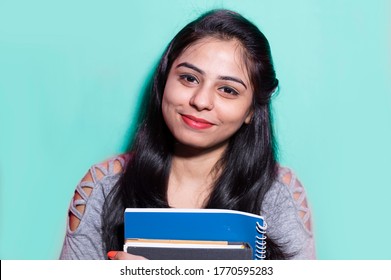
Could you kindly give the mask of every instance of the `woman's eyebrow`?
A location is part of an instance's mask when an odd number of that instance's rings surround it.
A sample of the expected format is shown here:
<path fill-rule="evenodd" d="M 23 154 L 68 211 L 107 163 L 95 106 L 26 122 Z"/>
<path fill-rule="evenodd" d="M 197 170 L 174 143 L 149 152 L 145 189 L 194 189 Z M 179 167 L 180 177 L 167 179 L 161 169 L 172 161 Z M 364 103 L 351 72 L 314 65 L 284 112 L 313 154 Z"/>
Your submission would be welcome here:
<path fill-rule="evenodd" d="M 184 62 L 177 65 L 176 68 L 182 67 L 186 67 L 191 69 L 203 75 L 205 74 L 205 72 L 196 66 L 192 64 L 187 62 Z M 219 76 L 218 79 L 223 80 L 231 81 L 236 82 L 242 84 L 247 90 L 247 87 L 243 81 L 239 78 L 228 76 Z"/>
<path fill-rule="evenodd" d="M 247 87 L 244 82 L 240 79 L 235 77 L 227 76 L 219 76 L 218 79 L 222 80 L 226 80 L 236 82 L 242 84 L 246 89 L 247 91 Z"/>
<path fill-rule="evenodd" d="M 205 74 L 205 72 L 199 68 L 192 64 L 185 62 L 179 64 L 175 67 L 177 68 L 182 67 L 186 67 L 191 69 L 203 75 Z"/>

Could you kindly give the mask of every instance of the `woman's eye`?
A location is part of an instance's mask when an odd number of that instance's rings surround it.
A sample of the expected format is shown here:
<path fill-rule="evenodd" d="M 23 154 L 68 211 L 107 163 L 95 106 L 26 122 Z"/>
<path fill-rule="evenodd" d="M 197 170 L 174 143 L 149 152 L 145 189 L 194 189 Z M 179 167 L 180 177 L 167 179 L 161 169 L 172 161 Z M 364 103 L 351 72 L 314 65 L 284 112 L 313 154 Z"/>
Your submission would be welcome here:
<path fill-rule="evenodd" d="M 181 75 L 179 76 L 181 80 L 183 80 L 189 83 L 198 83 L 198 81 L 194 76 L 186 74 Z"/>
<path fill-rule="evenodd" d="M 227 94 L 232 95 L 237 95 L 239 94 L 238 91 L 237 91 L 230 87 L 221 87 L 220 90 Z"/>

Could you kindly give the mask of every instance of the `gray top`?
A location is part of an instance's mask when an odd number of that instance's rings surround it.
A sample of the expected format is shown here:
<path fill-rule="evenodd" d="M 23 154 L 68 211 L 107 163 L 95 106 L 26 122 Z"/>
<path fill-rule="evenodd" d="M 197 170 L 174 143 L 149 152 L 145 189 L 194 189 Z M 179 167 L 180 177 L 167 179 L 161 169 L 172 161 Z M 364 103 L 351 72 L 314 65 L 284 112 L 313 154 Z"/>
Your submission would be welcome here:
<path fill-rule="evenodd" d="M 70 214 L 75 216 L 81 221 L 75 231 L 71 231 L 68 220 L 65 238 L 61 252 L 60 259 L 107 259 L 103 246 L 101 231 L 101 212 L 105 197 L 118 180 L 128 159 L 128 155 L 121 155 L 112 158 L 103 163 L 92 166 L 87 174 L 76 187 L 77 198 L 72 200 L 69 208 Z M 314 240 L 311 225 L 311 217 L 304 189 L 292 171 L 288 168 L 280 167 L 278 178 L 265 197 L 261 213 L 267 224 L 267 235 L 285 246 L 288 253 L 296 253 L 292 259 L 315 259 L 315 251 Z M 83 214 L 75 207 L 85 206 Z"/>

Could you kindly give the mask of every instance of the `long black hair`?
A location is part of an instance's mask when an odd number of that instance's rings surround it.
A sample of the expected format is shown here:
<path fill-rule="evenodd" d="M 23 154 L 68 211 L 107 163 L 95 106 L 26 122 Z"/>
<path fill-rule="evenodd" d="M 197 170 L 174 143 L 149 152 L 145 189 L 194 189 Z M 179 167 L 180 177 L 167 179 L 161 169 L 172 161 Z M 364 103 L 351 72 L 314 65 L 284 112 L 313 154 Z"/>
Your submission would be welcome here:
<path fill-rule="evenodd" d="M 103 239 L 107 250 L 121 250 L 124 241 L 123 228 L 123 212 L 125 208 L 139 207 L 143 208 L 147 207 L 164 208 L 169 207 L 167 200 L 167 185 L 175 140 L 166 125 L 162 116 L 162 98 L 168 74 L 174 61 L 190 46 L 201 39 L 211 37 L 223 40 L 238 40 L 243 50 L 243 59 L 247 68 L 253 91 L 253 116 L 250 124 L 245 124 L 230 138 L 228 146 L 215 167 L 220 172 L 204 208 L 234 209 L 259 214 L 265 195 L 277 178 L 276 144 L 273 133 L 270 103 L 271 96 L 278 86 L 268 41 L 256 26 L 237 13 L 227 10 L 214 10 L 204 14 L 184 27 L 172 40 L 165 51 L 156 70 L 149 92 L 148 101 L 134 139 L 128 151 L 132 156 L 116 185 L 106 199 L 103 210 Z M 267 259 L 282 259 L 287 256 L 275 240 L 268 238 L 267 249 Z"/>

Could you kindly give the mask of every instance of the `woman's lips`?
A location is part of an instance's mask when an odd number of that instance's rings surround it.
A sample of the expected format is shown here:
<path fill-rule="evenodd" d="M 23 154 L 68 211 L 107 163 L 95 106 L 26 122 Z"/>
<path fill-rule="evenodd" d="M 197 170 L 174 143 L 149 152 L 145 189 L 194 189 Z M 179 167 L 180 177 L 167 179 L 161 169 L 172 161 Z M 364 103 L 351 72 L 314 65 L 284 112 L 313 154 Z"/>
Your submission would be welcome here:
<path fill-rule="evenodd" d="M 193 117 L 195 116 L 187 115 L 181 115 L 182 118 L 185 123 L 192 128 L 197 129 L 206 129 L 212 127 L 214 124 L 204 119 Z"/>

